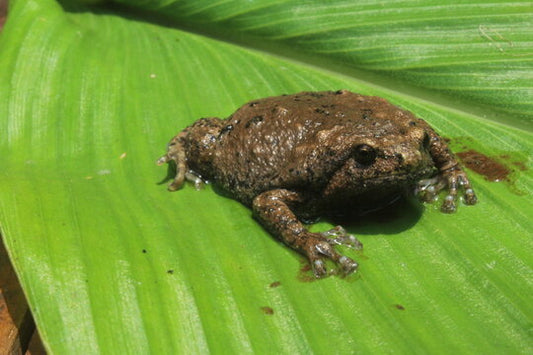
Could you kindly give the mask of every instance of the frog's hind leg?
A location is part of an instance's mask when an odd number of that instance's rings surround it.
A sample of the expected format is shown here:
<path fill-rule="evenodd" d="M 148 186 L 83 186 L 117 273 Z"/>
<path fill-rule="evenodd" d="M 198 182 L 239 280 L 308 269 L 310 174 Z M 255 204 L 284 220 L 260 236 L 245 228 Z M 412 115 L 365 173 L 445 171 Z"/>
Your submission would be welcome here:
<path fill-rule="evenodd" d="M 254 216 L 260 221 L 263 226 L 284 243 L 307 257 L 317 278 L 327 276 L 327 271 L 323 258 L 328 258 L 339 265 L 345 275 L 352 273 L 357 269 L 358 265 L 355 261 L 338 253 L 334 248 L 334 244 L 346 244 L 357 249 L 363 246 L 353 237 L 345 233 L 343 229 L 339 227 L 323 233 L 310 233 L 291 210 L 289 206 L 302 203 L 301 199 L 298 193 L 283 189 L 277 189 L 264 192 L 253 199 Z M 337 238 L 326 238 L 333 235 Z"/>
<path fill-rule="evenodd" d="M 168 150 L 166 154 L 159 158 L 156 163 L 159 165 L 162 165 L 171 161 L 174 161 L 176 165 L 176 174 L 172 182 L 169 184 L 168 188 L 171 192 L 177 190 L 183 185 L 185 178 L 186 174 L 188 170 L 186 160 L 186 155 L 185 150 L 181 142 L 182 138 L 182 134 L 179 134 L 170 141 L 167 146 Z"/>

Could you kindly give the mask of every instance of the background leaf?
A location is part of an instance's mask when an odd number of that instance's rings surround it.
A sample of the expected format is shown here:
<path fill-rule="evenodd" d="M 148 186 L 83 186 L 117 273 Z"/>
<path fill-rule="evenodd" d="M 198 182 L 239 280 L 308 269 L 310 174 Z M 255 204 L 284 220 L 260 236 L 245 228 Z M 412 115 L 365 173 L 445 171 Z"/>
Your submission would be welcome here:
<path fill-rule="evenodd" d="M 501 43 L 504 53 L 473 29 L 463 42 L 460 67 L 442 53 L 450 43 L 435 39 L 437 56 L 416 52 L 428 33 L 459 34 L 460 23 L 478 15 L 477 6 L 459 12 L 442 4 L 449 16 L 438 22 L 427 22 L 427 8 L 417 2 L 393 12 L 393 2 L 380 14 L 375 3 L 360 3 L 374 10 L 366 23 L 355 32 L 368 35 L 378 16 L 379 50 L 350 52 L 346 24 L 351 20 L 341 3 L 288 5 L 284 2 L 195 2 L 127 3 L 166 15 L 169 21 L 121 7 L 88 8 L 57 4 L 50 0 L 13 1 L 0 42 L 0 128 L 6 138 L 0 142 L 3 169 L 0 173 L 0 226 L 11 257 L 26 292 L 45 345 L 53 353 L 124 353 L 273 352 L 294 353 L 357 352 L 438 353 L 461 352 L 492 353 L 525 353 L 531 350 L 531 229 L 531 133 L 527 128 L 532 112 L 530 70 L 528 27 L 513 25 L 512 36 L 499 27 L 502 21 L 519 24 L 524 12 L 495 16 L 503 8 L 496 3 L 483 23 L 513 41 L 513 54 Z M 306 90 L 343 89 L 385 97 L 429 121 L 436 130 L 453 139 L 458 150 L 464 145 L 490 156 L 510 154 L 519 167 L 507 183 L 491 183 L 471 172 L 480 203 L 474 207 L 461 206 L 456 215 L 442 215 L 435 204 L 423 207 L 410 199 L 386 214 L 355 221 L 347 228 L 365 243 L 364 254 L 349 254 L 360 261 L 361 273 L 348 279 L 332 278 L 306 283 L 300 257 L 271 238 L 250 216 L 250 211 L 235 201 L 216 194 L 210 186 L 199 192 L 188 186 L 173 194 L 160 184 L 167 172 L 153 164 L 173 135 L 199 117 L 226 116 L 250 99 Z M 505 116 L 507 126 L 430 95 L 418 95 L 416 88 L 398 91 L 398 81 L 343 69 L 387 70 L 392 75 L 422 87 L 433 86 L 456 97 L 471 98 L 500 110 L 519 114 Z M 500 90 L 482 90 L 488 66 L 506 77 Z M 408 41 L 412 61 L 419 61 L 414 71 L 400 60 L 399 39 Z M 357 37 L 352 48 L 371 48 L 371 44 Z M 289 44 L 298 56 L 278 56 Z M 251 38 L 264 38 L 264 43 L 250 49 Z M 323 221 L 312 228 L 321 231 L 331 225 Z M 500 59 L 500 64 L 482 65 L 492 57 Z M 467 80 L 460 70 L 467 70 L 475 79 Z M 393 35 L 402 29 L 412 38 Z M 243 43 L 230 43 L 241 34 Z M 303 61 L 308 52 L 314 55 L 309 62 Z M 398 56 L 387 62 L 385 53 Z M 475 37 L 480 46 L 470 46 Z"/>
<path fill-rule="evenodd" d="M 125 4 L 160 12 L 197 31 L 239 42 L 255 48 L 263 48 L 278 55 L 297 57 L 306 61 L 313 60 L 322 66 L 327 58 L 329 68 L 350 73 L 353 68 L 365 70 L 354 75 L 365 78 L 371 73 L 385 75 L 385 86 L 422 95 L 431 95 L 431 101 L 442 101 L 462 109 L 470 112 L 474 106 L 489 106 L 483 110 L 475 110 L 479 114 L 495 117 L 495 110 L 503 111 L 505 122 L 531 126 L 533 108 L 531 83 L 533 79 L 531 41 L 533 34 L 532 19 L 533 7 L 529 1 L 508 2 L 504 1 L 489 3 L 485 1 L 473 0 L 450 4 L 441 0 L 419 1 L 341 1 L 319 2 L 270 0 L 264 1 L 166 1 L 118 0 Z M 370 80 L 382 83 L 382 76 L 371 76 Z"/>

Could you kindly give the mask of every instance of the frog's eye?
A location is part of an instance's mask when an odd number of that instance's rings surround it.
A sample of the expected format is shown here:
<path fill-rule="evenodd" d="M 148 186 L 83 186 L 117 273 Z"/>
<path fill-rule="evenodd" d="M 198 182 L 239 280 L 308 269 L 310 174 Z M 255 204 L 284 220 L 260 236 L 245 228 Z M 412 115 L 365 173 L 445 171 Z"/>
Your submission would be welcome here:
<path fill-rule="evenodd" d="M 422 147 L 427 150 L 429 149 L 430 145 L 430 138 L 428 133 L 426 132 L 425 131 L 424 136 L 422 142 Z"/>
<path fill-rule="evenodd" d="M 372 164 L 375 160 L 377 155 L 375 150 L 374 148 L 370 146 L 365 144 L 362 144 L 356 147 L 354 157 L 357 162 L 363 165 L 368 165 Z"/>

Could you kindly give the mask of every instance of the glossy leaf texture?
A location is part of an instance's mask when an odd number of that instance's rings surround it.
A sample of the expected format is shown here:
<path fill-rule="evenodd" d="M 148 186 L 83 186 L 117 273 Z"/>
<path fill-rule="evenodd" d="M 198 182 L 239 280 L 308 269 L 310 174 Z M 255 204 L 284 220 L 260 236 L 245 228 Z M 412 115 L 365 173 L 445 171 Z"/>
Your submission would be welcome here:
<path fill-rule="evenodd" d="M 477 106 L 483 106 L 483 110 L 474 110 L 478 115 L 501 117 L 495 112 L 503 112 L 504 121 L 531 127 L 533 107 L 532 99 L 533 63 L 532 41 L 533 35 L 533 6 L 530 1 L 506 1 L 488 2 L 481 0 L 471 0 L 455 3 L 439 0 L 378 1 L 374 0 L 355 1 L 341 0 L 323 2 L 315 1 L 272 0 L 260 1 L 169 1 L 117 0 L 122 3 L 135 7 L 159 12 L 195 30 L 217 37 L 222 35 L 255 48 L 263 48 L 278 55 L 296 57 L 322 65 L 328 59 L 329 68 L 381 83 L 385 75 L 385 86 L 403 91 L 415 91 L 418 96 L 431 95 L 431 100 L 471 111 Z"/>
<path fill-rule="evenodd" d="M 400 92 L 395 78 L 372 81 L 373 76 L 336 70 L 336 63 L 349 57 L 347 39 L 336 36 L 337 46 L 314 37 L 313 53 L 325 59 L 320 63 L 304 61 L 309 46 L 289 33 L 311 33 L 319 27 L 299 16 L 265 5 L 261 20 L 246 8 L 259 2 L 213 2 L 210 8 L 200 1 L 165 2 L 152 10 L 172 20 L 161 20 L 132 10 L 148 2 L 128 3 L 131 8 L 62 6 L 51 0 L 12 1 L 8 19 L 0 38 L 0 157 L 0 225 L 4 241 L 24 288 L 44 343 L 50 353 L 354 353 L 526 353 L 531 350 L 532 239 L 531 168 L 532 134 L 511 114 L 506 125 L 417 93 L 416 88 Z M 435 205 L 408 199 L 382 213 L 355 220 L 345 226 L 365 244 L 363 253 L 341 250 L 361 263 L 358 275 L 311 281 L 302 258 L 276 241 L 252 219 L 250 210 L 208 185 L 200 192 L 190 185 L 172 194 L 165 189 L 166 169 L 154 165 L 171 137 L 199 117 L 228 116 L 239 106 L 255 98 L 307 90 L 334 90 L 342 88 L 386 98 L 427 120 L 438 131 L 450 139 L 456 150 L 474 150 L 501 160 L 513 171 L 504 182 L 494 183 L 469 170 L 480 201 L 475 207 L 461 205 L 455 215 L 442 214 Z M 532 113 L 526 104 L 526 92 L 511 80 L 501 84 L 507 97 L 483 101 L 499 109 L 509 104 L 526 117 Z M 235 33 L 248 32 L 276 44 L 276 36 L 301 55 L 282 57 L 278 51 L 231 42 Z M 474 77 L 486 74 L 483 64 L 478 72 L 475 62 L 485 60 L 488 52 L 471 50 L 463 54 Z M 449 57 L 420 57 L 413 53 L 413 60 L 422 60 L 430 69 L 454 64 Z M 339 4 L 320 5 L 306 1 L 318 17 L 336 13 Z M 433 84 L 444 91 L 469 78 L 451 75 Z M 528 57 L 501 59 L 511 67 L 528 67 Z M 371 61 L 384 63 L 381 51 L 364 54 L 365 70 Z M 331 26 L 345 27 L 343 16 L 329 16 Z M 431 29 L 441 28 L 454 17 L 452 9 L 448 21 L 425 24 Z M 478 81 L 471 81 L 472 94 L 484 97 Z M 527 41 L 518 43 L 525 30 L 512 39 L 520 52 Z M 252 19 L 272 30 L 249 29 Z M 324 231 L 332 225 L 324 220 L 311 228 Z M 394 43 L 393 31 L 380 34 Z M 224 32 L 208 33 L 223 25 L 231 36 Z M 412 22 L 416 24 L 417 12 L 413 2 Z M 460 96 L 464 86 L 450 94 Z M 187 27 L 178 20 L 187 16 Z"/>

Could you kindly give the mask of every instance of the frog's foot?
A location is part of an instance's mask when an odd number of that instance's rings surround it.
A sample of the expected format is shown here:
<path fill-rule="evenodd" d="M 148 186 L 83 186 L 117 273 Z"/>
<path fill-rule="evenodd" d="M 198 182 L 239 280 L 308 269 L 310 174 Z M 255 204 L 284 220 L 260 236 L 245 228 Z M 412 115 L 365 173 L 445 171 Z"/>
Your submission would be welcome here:
<path fill-rule="evenodd" d="M 309 232 L 292 211 L 289 206 L 293 206 L 303 202 L 303 197 L 296 192 L 283 189 L 277 189 L 264 192 L 254 198 L 253 203 L 254 216 L 274 235 L 290 247 L 307 257 L 317 278 L 328 276 L 325 260 L 329 259 L 338 265 L 343 275 L 348 275 L 357 269 L 358 265 L 355 261 L 337 252 L 334 246 L 340 244 L 347 245 L 355 249 L 360 249 L 363 245 L 354 237 L 346 233 L 340 226 L 322 233 L 315 233 Z"/>
<path fill-rule="evenodd" d="M 176 136 L 169 142 L 167 146 L 168 152 L 156 161 L 157 165 L 162 165 L 169 162 L 173 161 L 176 165 L 176 174 L 172 182 L 169 184 L 168 189 L 172 191 L 178 190 L 183 184 L 185 179 L 188 172 L 186 161 L 185 151 L 181 145 L 178 140 L 180 136 Z"/>
<path fill-rule="evenodd" d="M 334 237 L 336 238 L 327 239 L 328 243 L 332 245 L 344 245 L 353 249 L 358 250 L 363 250 L 363 245 L 356 237 L 351 234 L 346 233 L 343 227 L 337 226 L 327 231 L 321 232 L 320 235 L 327 237 Z"/>
<path fill-rule="evenodd" d="M 477 198 L 468 178 L 465 172 L 459 166 L 455 166 L 448 169 L 441 171 L 440 174 L 433 178 L 419 181 L 418 186 L 414 192 L 425 201 L 432 201 L 436 199 L 439 192 L 444 189 L 449 190 L 441 206 L 441 211 L 447 213 L 452 213 L 456 211 L 456 202 L 458 198 L 458 189 L 462 189 L 464 192 L 463 199 L 466 205 L 473 205 L 477 202 Z"/>
<path fill-rule="evenodd" d="M 348 275 L 354 272 L 358 268 L 358 264 L 354 260 L 339 253 L 334 249 L 334 245 L 339 244 L 338 238 L 344 238 L 344 236 L 333 239 L 326 238 L 320 233 L 308 233 L 306 237 L 302 242 L 302 251 L 307 257 L 312 267 L 315 277 L 320 278 L 327 276 L 328 274 L 324 258 L 330 259 L 339 266 L 343 275 Z M 349 237 L 345 238 L 351 241 L 347 243 L 353 244 Z M 345 244 L 343 240 L 342 244 Z"/>

